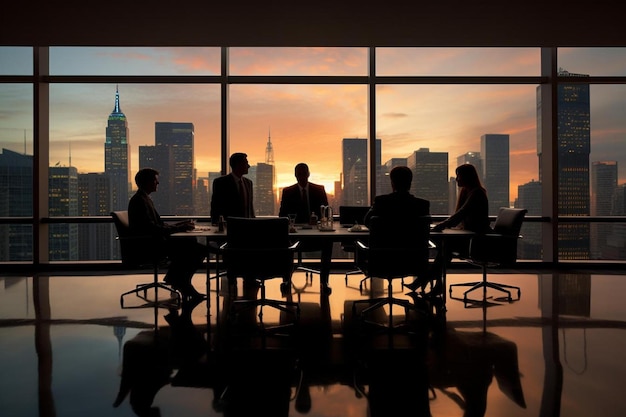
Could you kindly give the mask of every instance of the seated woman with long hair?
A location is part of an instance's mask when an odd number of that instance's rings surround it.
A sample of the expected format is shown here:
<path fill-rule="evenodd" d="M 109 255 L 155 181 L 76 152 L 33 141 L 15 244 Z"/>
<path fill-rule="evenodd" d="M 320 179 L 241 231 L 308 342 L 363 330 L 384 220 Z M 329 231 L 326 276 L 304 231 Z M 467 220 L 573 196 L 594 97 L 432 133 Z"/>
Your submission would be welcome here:
<path fill-rule="evenodd" d="M 492 231 L 488 215 L 489 207 L 487 193 L 481 182 L 475 167 L 470 163 L 461 165 L 456 168 L 456 180 L 459 191 L 455 213 L 432 228 L 433 231 L 441 231 L 446 228 L 457 228 L 483 234 Z M 442 254 L 438 253 L 433 266 L 433 280 L 435 284 L 430 294 L 436 295 L 442 291 L 441 275 L 442 265 Z M 469 248 L 469 240 L 449 242 L 454 245 L 446 250 L 447 258 L 445 262 L 450 262 L 453 253 L 457 253 L 461 257 L 467 255 Z M 414 292 L 420 288 L 423 292 L 428 282 L 421 282 L 417 280 L 405 286 Z"/>

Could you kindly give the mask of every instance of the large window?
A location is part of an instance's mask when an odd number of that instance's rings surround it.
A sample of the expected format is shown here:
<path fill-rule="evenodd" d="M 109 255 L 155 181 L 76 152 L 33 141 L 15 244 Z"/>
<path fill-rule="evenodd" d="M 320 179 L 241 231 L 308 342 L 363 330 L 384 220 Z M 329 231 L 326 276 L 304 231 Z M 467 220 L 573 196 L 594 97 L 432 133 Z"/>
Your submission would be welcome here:
<path fill-rule="evenodd" d="M 369 205 L 373 195 L 391 192 L 387 173 L 394 165 L 405 164 L 414 169 L 413 193 L 430 200 L 433 215 L 441 219 L 455 209 L 454 167 L 467 161 L 478 166 L 488 191 L 494 217 L 499 206 L 524 206 L 535 219 L 524 224 L 520 256 L 526 259 L 541 259 L 551 238 L 539 218 L 552 223 L 550 204 L 558 206 L 558 260 L 626 260 L 626 227 L 615 220 L 626 211 L 625 136 L 626 48 L 559 48 L 554 77 L 546 75 L 541 48 L 117 48 L 49 47 L 49 65 L 34 69 L 33 48 L 0 47 L 0 124 L 2 207 L 0 228 L 12 228 L 0 251 L 2 261 L 32 260 L 33 232 L 46 231 L 51 260 L 111 259 L 117 257 L 111 225 L 89 225 L 71 221 L 38 228 L 45 217 L 107 216 L 109 210 L 124 208 L 134 189 L 133 174 L 142 166 L 153 166 L 162 172 L 162 185 L 154 200 L 163 215 L 208 216 L 212 179 L 228 170 L 227 154 L 239 151 L 249 154 L 257 215 L 276 215 L 282 187 L 294 183 L 293 166 L 299 162 L 309 163 L 312 182 L 325 184 L 332 205 Z M 46 211 L 33 220 L 33 191 L 47 198 Z M 542 122 L 554 120 L 556 146 L 552 149 Z M 545 103 L 541 90 L 556 86 L 557 103 Z M 48 173 L 48 183 L 33 180 L 33 163 Z M 556 171 L 556 188 L 546 201 L 545 184 Z M 557 170 L 541 165 L 548 147 Z M 17 161 L 27 167 L 16 170 Z"/>

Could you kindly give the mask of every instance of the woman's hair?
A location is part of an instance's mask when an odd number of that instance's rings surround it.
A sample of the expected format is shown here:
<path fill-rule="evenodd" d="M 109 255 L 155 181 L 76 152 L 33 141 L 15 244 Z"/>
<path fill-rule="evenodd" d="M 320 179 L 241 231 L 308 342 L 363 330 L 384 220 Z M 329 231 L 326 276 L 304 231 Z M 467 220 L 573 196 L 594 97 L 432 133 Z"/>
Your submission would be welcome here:
<path fill-rule="evenodd" d="M 486 192 L 484 187 L 481 182 L 476 169 L 474 165 L 468 163 L 458 166 L 455 170 L 458 182 L 458 177 L 462 178 L 463 185 L 460 190 L 455 210 L 458 210 L 465 202 L 470 192 L 471 191 L 477 188 L 481 188 L 482 190 Z"/>

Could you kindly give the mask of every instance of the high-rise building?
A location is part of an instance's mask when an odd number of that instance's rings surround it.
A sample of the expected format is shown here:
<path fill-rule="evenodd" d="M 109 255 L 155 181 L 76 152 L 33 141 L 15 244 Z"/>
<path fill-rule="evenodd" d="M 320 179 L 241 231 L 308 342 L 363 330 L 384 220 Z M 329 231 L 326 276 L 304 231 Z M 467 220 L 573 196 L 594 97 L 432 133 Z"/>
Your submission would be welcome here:
<path fill-rule="evenodd" d="M 172 148 L 168 146 L 162 146 L 147 145 L 138 147 L 139 155 L 139 169 L 150 168 L 156 169 L 159 173 L 159 184 L 157 192 L 150 194 L 156 208 L 159 213 L 168 214 L 173 213 L 173 203 L 170 196 L 172 192 L 172 183 L 169 179 L 171 178 L 173 170 L 173 164 L 174 160 L 172 156 Z"/>
<path fill-rule="evenodd" d="M 482 180 L 487 192 L 489 200 L 489 215 L 497 215 L 500 207 L 511 207 L 509 187 L 509 134 L 486 134 L 481 136 L 481 149 L 480 154 L 482 169 Z"/>
<path fill-rule="evenodd" d="M 49 168 L 49 217 L 72 216 L 79 216 L 79 210 L 78 175 L 75 167 L 54 166 Z M 79 259 L 78 238 L 78 224 L 74 223 L 60 223 L 49 225 L 49 259 L 63 261 Z"/>
<path fill-rule="evenodd" d="M 590 95 L 589 84 L 583 83 L 558 84 L 557 99 L 558 184 L 558 216 L 590 216 L 590 192 L 589 165 L 590 143 Z M 559 223 L 558 230 L 558 254 L 560 259 L 573 259 L 582 260 L 590 258 L 590 224 L 583 222 Z M 541 120 L 541 85 L 537 89 L 537 101 L 538 120 Z M 558 75 L 564 77 L 587 77 L 587 75 L 576 74 L 560 69 Z M 539 180 L 542 181 L 542 168 L 540 163 L 539 170 Z M 542 144 L 542 138 L 538 136 L 538 144 Z M 542 151 L 539 146 L 538 151 L 541 160 Z M 537 129 L 540 136 L 542 129 Z"/>
<path fill-rule="evenodd" d="M 194 123 L 176 122 L 155 122 L 155 142 L 156 148 L 169 148 L 171 160 L 163 161 L 155 161 L 155 168 L 161 172 L 160 179 L 161 184 L 166 183 L 168 190 L 161 189 L 161 202 L 165 195 L 171 203 L 169 209 L 165 214 L 178 215 L 195 215 L 193 201 L 195 159 L 194 158 Z M 162 154 L 158 149 L 156 155 Z M 167 169 L 172 169 L 168 174 Z"/>
<path fill-rule="evenodd" d="M 129 182 L 130 164 L 130 151 L 129 132 L 127 118 L 120 108 L 119 91 L 116 87 L 116 89 L 114 109 L 109 116 L 106 129 L 105 150 L 105 173 L 109 176 L 111 197 L 111 204 L 112 210 L 126 210 L 128 205 L 130 184 Z"/>
<path fill-rule="evenodd" d="M 250 168 L 250 175 L 255 177 L 253 178 L 254 192 L 254 204 L 255 214 L 259 216 L 270 215 L 277 215 L 276 202 L 276 195 L 274 191 L 275 175 L 274 166 L 266 163 L 259 163 L 255 166 Z"/>
<path fill-rule="evenodd" d="M 120 259 L 120 254 L 113 243 L 115 236 L 114 225 L 101 223 L 78 224 L 78 228 L 79 260 L 97 260 Z M 103 173 L 87 173 L 83 174 L 79 173 L 78 176 L 79 210 L 80 216 L 109 216 L 111 209 L 111 196 L 109 182 L 109 176 Z"/>
<path fill-rule="evenodd" d="M 421 148 L 411 154 L 407 159 L 407 166 L 413 171 L 413 179 L 411 187 L 411 193 L 417 197 L 425 199 L 430 201 L 430 210 L 431 214 L 440 215 L 448 214 L 448 152 L 430 152 L 429 148 Z"/>
<path fill-rule="evenodd" d="M 611 226 L 613 226 L 607 238 L 606 252 L 605 259 L 615 259 L 622 260 L 626 258 L 626 225 L 623 223 L 617 223 Z M 620 216 L 626 215 L 626 184 L 619 184 L 616 188 L 613 198 L 613 201 L 611 215 Z"/>
<path fill-rule="evenodd" d="M 390 171 L 395 167 L 400 166 L 407 166 L 407 158 L 399 158 L 395 157 L 390 159 L 382 165 L 381 170 L 381 176 L 382 178 L 380 186 L 377 185 L 377 195 L 381 195 L 391 193 L 392 191 L 391 180 L 390 182 L 389 175 Z"/>
<path fill-rule="evenodd" d="M 618 179 L 618 166 L 617 161 L 595 161 L 592 163 L 591 176 L 591 216 L 608 216 L 612 215 L 615 191 L 616 191 Z M 606 259 L 606 253 L 607 239 L 614 225 L 602 223 L 593 223 L 591 226 L 591 257 L 594 259 Z"/>
<path fill-rule="evenodd" d="M 358 206 L 365 205 L 369 205 L 368 184 L 368 140 L 357 138 L 344 138 L 342 141 L 342 172 L 343 178 L 342 197 L 342 204 Z M 381 140 L 376 138 L 376 150 L 375 167 L 377 174 L 376 178 L 379 180 L 381 167 Z"/>
<path fill-rule="evenodd" d="M 520 259 L 541 259 L 542 254 L 541 237 L 541 223 L 536 223 L 524 222 L 522 232 L 523 238 L 519 240 L 518 247 L 518 255 Z M 519 208 L 523 208 L 528 210 L 528 215 L 541 216 L 541 183 L 533 180 L 532 181 L 518 186 L 518 197 L 515 202 L 514 207 Z"/>
<path fill-rule="evenodd" d="M 33 156 L 18 153 L 5 148 L 0 155 L 0 217 L 28 217 L 33 215 L 32 209 L 33 205 Z M 32 225 L 26 224 L 1 224 L 0 229 L 0 261 L 32 261 L 33 253 Z"/>
<path fill-rule="evenodd" d="M 483 170 L 481 157 L 481 153 L 476 151 L 469 151 L 464 154 L 457 157 L 457 166 L 459 166 L 468 163 L 474 165 L 479 175 L 482 182 L 484 183 L 484 179 L 482 176 Z"/>

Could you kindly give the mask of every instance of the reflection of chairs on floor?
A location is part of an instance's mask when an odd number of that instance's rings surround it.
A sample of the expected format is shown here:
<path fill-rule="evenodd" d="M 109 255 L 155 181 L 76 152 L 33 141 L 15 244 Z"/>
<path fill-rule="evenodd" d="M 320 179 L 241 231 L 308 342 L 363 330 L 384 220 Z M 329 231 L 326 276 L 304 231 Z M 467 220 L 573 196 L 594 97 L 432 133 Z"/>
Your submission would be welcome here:
<path fill-rule="evenodd" d="M 180 305 L 180 295 L 174 288 L 169 285 L 159 281 L 159 268 L 166 265 L 166 257 L 161 252 L 160 245 L 155 245 L 153 236 L 138 236 L 130 234 L 128 211 L 115 211 L 111 213 L 117 232 L 121 251 L 122 264 L 134 269 L 142 269 L 151 268 L 153 271 L 153 282 L 137 284 L 135 288 L 120 295 L 120 303 L 123 308 L 128 308 L 124 303 L 124 296 L 134 294 L 141 298 L 145 303 L 138 307 L 152 307 L 154 306 L 168 308 L 174 305 Z M 158 289 L 164 290 L 170 297 L 167 299 L 159 300 L 158 295 Z M 152 289 L 154 292 L 154 298 L 149 300 L 148 295 Z"/>
<path fill-rule="evenodd" d="M 504 300 L 511 302 L 519 300 L 521 293 L 520 287 L 492 282 L 487 280 L 487 272 L 488 268 L 513 266 L 517 259 L 517 243 L 520 236 L 520 232 L 527 209 L 506 208 L 502 207 L 494 223 L 493 233 L 482 235 L 477 235 L 471 238 L 469 252 L 466 261 L 482 268 L 482 281 L 453 284 L 449 285 L 450 298 L 467 302 L 478 302 L 487 300 L 487 289 L 489 288 L 505 294 Z M 483 289 L 483 295 L 482 300 L 473 300 L 468 298 L 468 294 L 479 289 Z M 471 287 L 463 293 L 463 298 L 452 296 L 453 287 Z M 512 299 L 511 291 L 517 291 L 517 299 Z"/>

